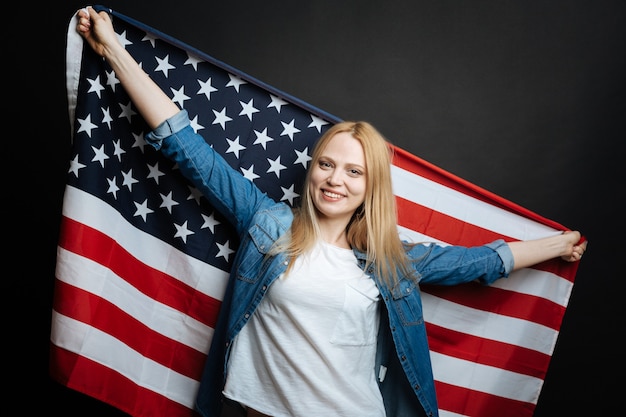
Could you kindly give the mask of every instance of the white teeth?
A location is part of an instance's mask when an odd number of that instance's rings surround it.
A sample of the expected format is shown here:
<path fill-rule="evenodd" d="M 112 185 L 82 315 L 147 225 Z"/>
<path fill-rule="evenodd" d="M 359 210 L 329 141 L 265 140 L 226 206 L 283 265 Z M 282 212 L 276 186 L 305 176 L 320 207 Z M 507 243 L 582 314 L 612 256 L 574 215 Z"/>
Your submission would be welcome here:
<path fill-rule="evenodd" d="M 334 193 L 327 191 L 323 191 L 324 194 L 332 198 L 341 198 L 342 196 L 342 195 Z"/>

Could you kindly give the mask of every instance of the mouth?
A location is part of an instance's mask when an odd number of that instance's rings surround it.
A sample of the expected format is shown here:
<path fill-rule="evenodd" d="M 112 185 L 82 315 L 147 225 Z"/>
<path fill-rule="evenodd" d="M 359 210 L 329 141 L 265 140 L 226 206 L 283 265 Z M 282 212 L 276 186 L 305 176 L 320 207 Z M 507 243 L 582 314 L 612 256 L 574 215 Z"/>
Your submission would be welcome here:
<path fill-rule="evenodd" d="M 321 190 L 323 195 L 329 198 L 334 199 L 339 199 L 344 197 L 344 195 L 336 193 L 326 190 L 322 189 L 324 190 Z"/>

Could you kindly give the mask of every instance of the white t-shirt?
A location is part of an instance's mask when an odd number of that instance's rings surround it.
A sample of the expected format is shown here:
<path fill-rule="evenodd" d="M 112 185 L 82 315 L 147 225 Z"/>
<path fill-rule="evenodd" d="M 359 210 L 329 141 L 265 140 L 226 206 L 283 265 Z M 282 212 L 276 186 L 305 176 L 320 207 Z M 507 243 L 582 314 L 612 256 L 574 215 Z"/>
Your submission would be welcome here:
<path fill-rule="evenodd" d="M 290 274 L 276 280 L 247 324 L 235 339 L 229 361 L 227 379 L 224 391 L 226 397 L 268 415 L 276 417 L 332 416 L 343 417 L 385 417 L 383 401 L 376 380 L 375 365 L 376 343 L 379 324 L 379 293 L 374 282 L 358 267 L 353 251 L 321 242 L 307 255 L 297 259 Z"/>

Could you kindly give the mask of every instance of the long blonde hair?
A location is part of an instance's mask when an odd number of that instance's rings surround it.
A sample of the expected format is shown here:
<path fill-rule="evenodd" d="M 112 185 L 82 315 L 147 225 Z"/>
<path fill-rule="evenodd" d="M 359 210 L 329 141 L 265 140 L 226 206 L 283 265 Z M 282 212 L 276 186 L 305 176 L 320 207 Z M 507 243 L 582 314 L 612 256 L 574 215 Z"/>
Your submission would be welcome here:
<path fill-rule="evenodd" d="M 392 148 L 380 132 L 369 123 L 364 121 L 342 121 L 329 128 L 318 140 L 312 154 L 311 166 L 316 166 L 322 153 L 330 140 L 338 133 L 347 132 L 360 142 L 364 151 L 366 166 L 366 190 L 364 203 L 356 210 L 346 228 L 347 239 L 350 246 L 367 254 L 366 269 L 370 265 L 374 265 L 379 275 L 391 286 L 398 278 L 397 268 L 404 274 L 408 276 L 411 270 L 405 251 L 405 245 L 399 237 L 397 226 L 397 209 L 392 187 L 391 168 Z M 309 168 L 303 185 L 301 205 L 294 209 L 294 219 L 289 233 L 277 242 L 271 251 L 273 254 L 284 251 L 291 260 L 290 268 L 294 259 L 311 249 L 315 242 L 320 236 L 317 224 L 318 214 L 309 188 L 311 171 Z"/>

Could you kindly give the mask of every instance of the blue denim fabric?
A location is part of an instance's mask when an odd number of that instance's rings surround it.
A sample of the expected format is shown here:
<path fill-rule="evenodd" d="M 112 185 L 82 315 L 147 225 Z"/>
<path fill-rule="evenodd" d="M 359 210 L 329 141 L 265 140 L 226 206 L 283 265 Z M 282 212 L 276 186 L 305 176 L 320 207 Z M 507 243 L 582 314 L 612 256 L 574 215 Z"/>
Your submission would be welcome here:
<path fill-rule="evenodd" d="M 240 239 L 240 245 L 236 254 L 197 395 L 196 408 L 203 417 L 219 417 L 223 403 L 222 390 L 226 375 L 226 366 L 232 342 L 251 316 L 273 282 L 287 267 L 287 259 L 282 255 L 267 257 L 267 253 L 277 239 L 289 230 L 293 217 L 291 208 L 284 203 L 276 202 L 263 193 L 251 182 L 229 166 L 190 126 L 186 111 L 182 111 L 145 136 L 147 142 L 177 163 L 181 171 L 235 227 Z M 416 280 L 402 276 L 397 285 L 389 288 L 371 267 L 365 272 L 376 282 L 384 304 L 378 341 L 376 369 L 386 368 L 385 378 L 379 383 L 388 417 L 438 416 L 438 410 L 419 286 Z M 513 266 L 512 254 L 504 241 L 498 240 L 487 245 L 471 248 L 453 246 L 419 245 L 411 247 L 408 252 L 419 282 L 427 284 L 453 285 L 477 280 L 487 285 L 502 277 L 507 277 Z M 366 261 L 365 253 L 354 251 L 359 264 L 364 269 Z"/>

